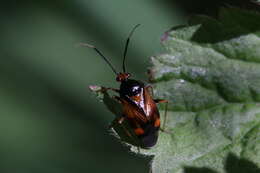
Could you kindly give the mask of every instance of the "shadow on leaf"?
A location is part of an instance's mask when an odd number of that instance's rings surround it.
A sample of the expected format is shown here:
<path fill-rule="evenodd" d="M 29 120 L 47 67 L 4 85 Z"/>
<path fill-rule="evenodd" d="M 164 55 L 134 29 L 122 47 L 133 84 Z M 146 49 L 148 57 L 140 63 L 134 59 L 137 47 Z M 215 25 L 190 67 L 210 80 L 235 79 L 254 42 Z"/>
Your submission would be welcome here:
<path fill-rule="evenodd" d="M 246 159 L 243 159 L 239 158 L 233 154 L 229 154 L 226 160 L 225 167 L 226 173 L 258 173 L 260 172 L 260 168 L 257 167 L 257 165 L 250 161 Z"/>
<path fill-rule="evenodd" d="M 211 169 L 207 168 L 203 167 L 205 168 L 188 167 L 185 167 L 184 170 L 185 173 L 217 173 L 217 172 Z"/>
<path fill-rule="evenodd" d="M 240 158 L 231 153 L 227 156 L 227 157 L 225 165 L 225 169 L 224 167 L 226 173 L 258 173 L 260 172 L 260 168 L 257 167 L 257 165 L 250 161 L 246 159 Z M 204 168 L 192 167 L 185 167 L 184 170 L 185 173 L 217 173 L 217 172 L 209 168 L 203 167 Z"/>
<path fill-rule="evenodd" d="M 232 39 L 238 37 L 242 35 L 248 35 L 248 34 L 257 32 L 260 26 L 259 23 L 255 24 L 257 20 L 258 22 L 260 18 L 260 17 L 259 13 L 244 10 L 236 8 L 223 8 L 221 9 L 220 10 L 218 20 L 213 18 L 201 15 L 194 16 L 189 20 L 189 24 L 192 25 L 196 25 L 200 24 L 201 26 L 193 36 L 191 40 L 200 43 L 215 43 L 223 41 Z M 248 20 L 244 19 L 247 18 Z"/>

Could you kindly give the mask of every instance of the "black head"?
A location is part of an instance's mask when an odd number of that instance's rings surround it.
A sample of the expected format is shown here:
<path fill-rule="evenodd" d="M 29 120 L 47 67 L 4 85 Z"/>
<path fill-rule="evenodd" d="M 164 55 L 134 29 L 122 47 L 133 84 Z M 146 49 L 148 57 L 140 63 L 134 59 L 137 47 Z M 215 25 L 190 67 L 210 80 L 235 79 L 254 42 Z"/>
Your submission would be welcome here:
<path fill-rule="evenodd" d="M 141 93 L 144 87 L 144 83 L 141 82 L 136 80 L 130 79 L 126 80 L 125 80 L 121 82 L 120 89 L 120 96 L 127 96 L 132 97 L 130 96 L 135 96 Z"/>

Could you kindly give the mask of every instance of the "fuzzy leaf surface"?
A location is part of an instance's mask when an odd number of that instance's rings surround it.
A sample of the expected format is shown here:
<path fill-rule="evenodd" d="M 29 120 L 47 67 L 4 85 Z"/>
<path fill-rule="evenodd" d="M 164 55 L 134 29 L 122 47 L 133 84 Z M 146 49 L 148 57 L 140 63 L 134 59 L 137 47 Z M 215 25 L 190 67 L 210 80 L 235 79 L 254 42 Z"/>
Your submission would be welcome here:
<path fill-rule="evenodd" d="M 147 152 L 155 154 L 152 166 L 153 172 L 160 172 L 164 173 L 169 172 L 183 172 L 187 173 L 200 172 L 217 172 L 222 173 L 227 172 L 246 170 L 246 172 L 259 172 L 260 162 L 260 70 L 260 21 L 260 15 L 256 13 L 244 11 L 236 9 L 221 9 L 218 20 L 203 16 L 198 16 L 191 18 L 188 26 L 178 27 L 164 34 L 161 41 L 167 50 L 167 53 L 158 56 L 152 57 L 152 62 L 153 66 L 150 71 L 156 97 L 168 99 L 170 102 L 166 129 L 172 131 L 171 135 L 165 133 L 161 133 L 159 142 L 156 148 Z"/>
<path fill-rule="evenodd" d="M 174 28 L 163 35 L 162 43 L 168 52 L 161 55 L 152 57 L 152 66 L 150 70 L 150 79 L 154 89 L 155 98 L 165 99 L 169 101 L 165 132 L 160 132 L 158 143 L 153 149 L 139 151 L 144 155 L 154 155 L 151 167 L 153 173 L 190 173 L 207 172 L 217 173 L 246 172 L 252 173 L 259 172 L 260 162 L 260 21 L 260 14 L 236 9 L 221 9 L 218 20 L 203 16 L 192 17 L 188 25 Z M 165 106 L 159 105 L 162 116 Z M 132 151 L 137 151 L 136 147 L 132 147 Z M 161 116 L 162 121 L 166 120 Z"/>

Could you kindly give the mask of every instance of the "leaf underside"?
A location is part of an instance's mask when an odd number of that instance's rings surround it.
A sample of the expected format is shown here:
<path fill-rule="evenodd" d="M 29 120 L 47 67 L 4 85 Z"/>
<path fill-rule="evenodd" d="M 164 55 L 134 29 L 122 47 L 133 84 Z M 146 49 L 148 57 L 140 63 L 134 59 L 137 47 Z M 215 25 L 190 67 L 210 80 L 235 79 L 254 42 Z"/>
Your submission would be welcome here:
<path fill-rule="evenodd" d="M 151 167 L 153 173 L 180 173 L 211 172 L 217 173 L 246 172 L 260 172 L 260 57 L 260 16 L 258 13 L 245 11 L 238 9 L 230 8 L 232 9 L 221 9 L 218 20 L 203 16 L 196 16 L 191 18 L 188 26 L 177 27 L 165 33 L 162 38 L 162 42 L 168 53 L 152 57 L 152 66 L 150 70 L 150 77 L 154 90 L 154 94 L 156 98 L 167 99 L 169 103 L 165 130 L 172 133 L 160 132 L 159 139 L 157 145 L 151 149 L 147 150 L 139 150 L 143 155 L 154 155 Z M 161 112 L 163 116 L 163 106 L 159 105 Z M 136 147 L 132 147 L 132 151 L 137 151 Z M 161 117 L 163 122 L 165 117 Z"/>

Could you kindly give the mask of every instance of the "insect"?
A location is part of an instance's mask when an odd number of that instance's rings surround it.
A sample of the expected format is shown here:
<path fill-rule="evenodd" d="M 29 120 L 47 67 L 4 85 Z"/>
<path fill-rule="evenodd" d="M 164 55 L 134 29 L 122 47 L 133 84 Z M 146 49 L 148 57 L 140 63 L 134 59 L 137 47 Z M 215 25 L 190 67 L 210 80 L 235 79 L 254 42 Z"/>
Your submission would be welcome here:
<path fill-rule="evenodd" d="M 116 124 L 123 124 L 123 122 L 127 121 L 131 129 L 124 128 L 126 134 L 130 137 L 136 137 L 138 140 L 138 147 L 147 149 L 153 147 L 157 142 L 159 130 L 161 129 L 160 115 L 156 103 L 166 103 L 165 112 L 165 119 L 167 112 L 167 100 L 153 99 L 152 88 L 150 85 L 146 85 L 141 81 L 130 79 L 130 73 L 126 72 L 126 68 L 125 63 L 127 51 L 130 39 L 135 29 L 141 24 L 137 24 L 132 30 L 127 38 L 124 51 L 123 57 L 123 61 L 122 72 L 117 72 L 114 67 L 102 53 L 95 46 L 84 43 L 81 43 L 81 45 L 94 49 L 106 62 L 110 66 L 112 70 L 116 75 L 116 81 L 121 83 L 119 89 L 111 88 L 102 88 L 105 90 L 111 90 L 119 94 L 113 97 L 122 105 L 122 114 L 116 120 Z M 133 133 L 130 133 L 129 130 L 132 130 Z M 164 121 L 164 126 L 166 121 Z"/>

